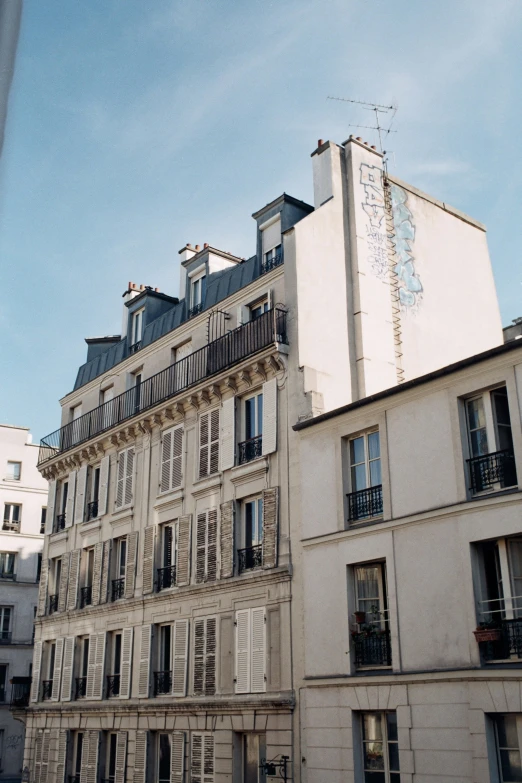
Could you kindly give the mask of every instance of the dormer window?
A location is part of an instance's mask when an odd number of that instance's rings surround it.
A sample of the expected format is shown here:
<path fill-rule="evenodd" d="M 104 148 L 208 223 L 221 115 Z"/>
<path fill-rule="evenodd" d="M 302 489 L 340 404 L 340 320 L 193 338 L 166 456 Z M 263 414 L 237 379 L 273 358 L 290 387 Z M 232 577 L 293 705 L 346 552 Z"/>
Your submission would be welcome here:
<path fill-rule="evenodd" d="M 190 285 L 190 300 L 189 317 L 193 317 L 202 311 L 204 301 L 206 285 L 206 275 L 204 269 L 200 273 L 191 278 Z"/>
<path fill-rule="evenodd" d="M 281 224 L 280 214 L 279 214 L 264 223 L 260 227 L 262 234 L 262 252 L 261 273 L 263 274 L 268 272 L 282 263 Z"/>
<path fill-rule="evenodd" d="M 131 339 L 129 348 L 129 352 L 132 354 L 139 350 L 141 347 L 143 324 L 144 307 L 142 308 L 131 315 Z"/>

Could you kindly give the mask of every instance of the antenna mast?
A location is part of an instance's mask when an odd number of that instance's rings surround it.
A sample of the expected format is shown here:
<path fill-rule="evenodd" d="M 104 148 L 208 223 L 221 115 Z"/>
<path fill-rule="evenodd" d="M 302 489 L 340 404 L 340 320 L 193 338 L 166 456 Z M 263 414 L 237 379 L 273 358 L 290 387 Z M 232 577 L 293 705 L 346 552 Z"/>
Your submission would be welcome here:
<path fill-rule="evenodd" d="M 398 107 L 393 104 L 389 106 L 340 97 L 328 96 L 326 100 L 335 100 L 360 105 L 365 109 L 375 113 L 376 125 L 372 126 L 352 124 L 349 124 L 350 127 L 369 129 L 377 131 L 379 140 L 379 150 L 384 156 L 386 152 L 383 148 L 383 133 L 385 140 L 389 133 L 397 132 L 391 129 Z M 381 114 L 389 116 L 389 123 L 387 129 L 381 125 L 379 115 Z"/>

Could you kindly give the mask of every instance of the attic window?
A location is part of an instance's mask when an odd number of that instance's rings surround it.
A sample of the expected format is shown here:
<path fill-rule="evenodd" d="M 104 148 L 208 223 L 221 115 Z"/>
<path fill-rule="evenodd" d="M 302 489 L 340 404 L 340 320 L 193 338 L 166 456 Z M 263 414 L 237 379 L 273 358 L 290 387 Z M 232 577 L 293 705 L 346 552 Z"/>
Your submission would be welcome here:
<path fill-rule="evenodd" d="M 205 296 L 206 286 L 206 276 L 203 270 L 196 278 L 196 276 L 191 279 L 190 290 L 190 300 L 189 317 L 193 317 L 202 311 Z"/>
<path fill-rule="evenodd" d="M 280 214 L 261 225 L 260 229 L 262 233 L 262 257 L 261 270 L 262 274 L 270 271 L 274 268 L 282 263 L 281 223 Z"/>
<path fill-rule="evenodd" d="M 144 308 L 142 308 L 131 315 L 131 339 L 129 349 L 130 354 L 134 353 L 141 348 Z"/>

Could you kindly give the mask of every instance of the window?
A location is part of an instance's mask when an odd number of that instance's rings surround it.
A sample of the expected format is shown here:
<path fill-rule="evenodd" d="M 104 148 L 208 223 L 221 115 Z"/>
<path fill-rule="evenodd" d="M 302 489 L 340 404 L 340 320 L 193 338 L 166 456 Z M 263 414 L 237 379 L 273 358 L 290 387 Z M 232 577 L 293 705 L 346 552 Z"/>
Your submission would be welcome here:
<path fill-rule="evenodd" d="M 131 315 L 131 330 L 129 350 L 132 353 L 138 350 L 141 346 L 143 324 L 144 308 L 142 308 Z"/>
<path fill-rule="evenodd" d="M 220 431 L 219 409 L 215 409 L 206 413 L 200 415 L 199 422 L 199 457 L 198 478 L 203 478 L 219 471 L 219 443 Z"/>
<path fill-rule="evenodd" d="M 160 528 L 160 538 L 161 556 L 160 561 L 161 565 L 158 570 L 157 579 L 157 586 L 159 590 L 170 588 L 176 584 L 176 573 L 178 546 L 178 526 L 176 522 L 164 524 Z"/>
<path fill-rule="evenodd" d="M 196 582 L 214 581 L 217 577 L 217 509 L 210 509 L 197 515 L 196 540 Z"/>
<path fill-rule="evenodd" d="M 134 447 L 131 447 L 119 453 L 118 458 L 118 465 L 116 483 L 116 489 L 115 508 L 117 509 L 125 507 L 131 504 L 133 499 L 133 484 L 134 462 Z"/>
<path fill-rule="evenodd" d="M 87 521 L 98 518 L 99 507 L 98 509 L 99 502 L 100 484 L 101 466 L 99 465 L 90 468 L 90 499 L 87 505 Z"/>
<path fill-rule="evenodd" d="M 369 518 L 382 515 L 382 487 L 379 431 L 374 431 L 349 440 L 348 446 L 349 452 L 349 485 L 350 491 L 347 496 L 348 504 L 348 523 L 363 521 Z"/>
<path fill-rule="evenodd" d="M 255 320 L 261 316 L 261 315 L 269 310 L 269 305 L 268 298 L 264 298 L 264 299 L 251 305 L 250 308 L 250 320 Z"/>
<path fill-rule="evenodd" d="M 362 734 L 362 747 L 364 778 L 365 783 L 400 783 L 400 774 L 398 741 L 397 720 L 395 712 L 365 712 L 361 714 Z"/>
<path fill-rule="evenodd" d="M 216 677 L 216 617 L 210 617 L 208 618 L 198 619 L 194 620 L 194 670 L 193 691 L 195 695 L 215 695 Z"/>
<path fill-rule="evenodd" d="M 79 608 L 81 609 L 92 604 L 92 592 L 94 568 L 94 547 L 91 547 L 83 552 L 83 576 L 82 581 L 83 583 L 80 589 L 80 593 Z"/>
<path fill-rule="evenodd" d="M 468 437 L 468 446 L 470 457 L 468 461 L 470 489 L 473 494 L 486 491 L 493 491 L 516 485 L 517 481 L 507 391 L 505 387 L 499 388 L 471 398 L 465 401 L 466 420 Z"/>
<path fill-rule="evenodd" d="M 391 666 L 391 646 L 388 622 L 388 615 L 385 567 L 383 563 L 369 563 L 354 567 L 355 624 L 352 631 L 352 638 L 354 650 L 356 668 L 368 667 L 372 668 L 384 666 Z"/>
<path fill-rule="evenodd" d="M 42 507 L 41 512 L 40 534 L 43 535 L 45 534 L 45 530 L 47 515 L 47 507 Z"/>
<path fill-rule="evenodd" d="M 4 511 L 3 530 L 14 532 L 20 532 L 21 511 L 22 507 L 18 504 L 6 503 L 4 506 Z"/>
<path fill-rule="evenodd" d="M 57 558 L 52 558 L 50 564 L 48 586 L 49 593 L 48 598 L 49 603 L 48 610 L 49 614 L 52 614 L 58 611 L 58 603 L 61 578 L 62 562 L 61 557 Z"/>
<path fill-rule="evenodd" d="M 262 496 L 244 501 L 242 505 L 243 519 L 243 524 L 240 533 L 240 547 L 238 550 L 238 570 L 239 574 L 247 570 L 262 566 L 263 562 L 262 553 L 263 529 L 263 501 Z"/>
<path fill-rule="evenodd" d="M 62 481 L 59 487 L 59 503 L 58 508 L 60 509 L 60 513 L 56 516 L 56 520 L 54 528 L 55 533 L 65 529 L 66 521 L 66 514 L 68 494 L 69 484 L 68 486 L 68 481 Z"/>
<path fill-rule="evenodd" d="M 191 738 L 191 756 L 190 760 L 191 776 L 191 781 L 201 781 L 204 783 L 213 783 L 214 777 L 214 735 L 207 733 L 193 732 Z"/>
<path fill-rule="evenodd" d="M 239 744 L 238 751 L 241 755 L 240 762 L 240 767 L 242 771 L 242 775 L 241 780 L 245 783 L 265 783 L 266 778 L 264 773 L 260 768 L 261 761 L 266 759 L 266 735 L 250 733 L 239 734 Z"/>
<path fill-rule="evenodd" d="M 261 233 L 262 253 L 261 274 L 268 272 L 283 262 L 283 258 L 281 240 L 281 220 L 280 213 L 268 220 L 260 226 Z"/>
<path fill-rule="evenodd" d="M 12 607 L 0 606 L 0 642 L 9 642 L 11 638 Z"/>
<path fill-rule="evenodd" d="M 497 714 L 492 717 L 494 729 L 498 769 L 498 780 L 502 783 L 516 783 L 522 780 L 522 761 L 521 752 L 522 726 L 522 716 L 518 714 Z"/>
<path fill-rule="evenodd" d="M 236 693 L 249 693 L 264 692 L 266 688 L 266 607 L 257 607 L 250 609 L 244 609 L 236 611 L 236 658 L 235 671 Z"/>
<path fill-rule="evenodd" d="M 159 733 L 158 738 L 158 757 L 157 761 L 158 769 L 158 783 L 170 783 L 171 779 L 171 735 L 166 733 Z"/>
<path fill-rule="evenodd" d="M 21 462 L 13 461 L 7 461 L 7 467 L 6 480 L 11 481 L 20 481 L 21 477 Z"/>
<path fill-rule="evenodd" d="M 79 420 L 82 415 L 82 404 L 80 403 L 75 406 L 70 408 L 70 432 L 71 444 L 78 443 L 82 438 L 82 422 Z"/>
<path fill-rule="evenodd" d="M 115 540 L 115 558 L 113 562 L 114 576 L 112 580 L 111 596 L 111 600 L 114 601 L 124 597 L 127 559 L 127 536 Z"/>
<path fill-rule="evenodd" d="M 277 246 L 266 252 L 263 259 L 261 272 L 264 273 L 268 272 L 282 263 L 282 248 L 281 244 L 277 245 Z"/>
<path fill-rule="evenodd" d="M 83 732 L 74 732 L 73 737 L 73 743 L 72 766 L 71 764 L 72 772 L 72 779 L 69 783 L 79 783 L 82 766 L 82 756 L 84 735 Z"/>
<path fill-rule="evenodd" d="M 8 669 L 8 665 L 2 664 L 4 665 L 0 665 L 0 703 L 5 703 L 6 699 L 7 674 Z"/>
<path fill-rule="evenodd" d="M 242 404 L 243 415 L 242 428 L 244 435 L 244 440 L 239 445 L 239 463 L 242 464 L 258 457 L 262 455 L 263 410 L 263 395 L 260 391 L 243 399 Z"/>
<path fill-rule="evenodd" d="M 201 273 L 191 278 L 190 289 L 190 300 L 189 317 L 196 315 L 202 311 L 205 298 L 206 286 L 206 277 L 203 270 Z"/>
<path fill-rule="evenodd" d="M 134 390 L 134 411 L 135 413 L 139 412 L 141 403 L 141 393 L 142 375 L 141 371 L 132 374 L 132 387 Z"/>
<path fill-rule="evenodd" d="M 103 429 L 106 429 L 110 427 L 115 423 L 116 417 L 116 407 L 114 401 L 114 387 L 112 386 L 100 391 L 100 405 L 104 406 L 102 414 L 103 425 Z"/>
<path fill-rule="evenodd" d="M 120 682 L 122 658 L 122 632 L 113 632 L 110 636 L 110 673 L 107 677 L 107 697 L 119 696 L 120 692 Z"/>
<path fill-rule="evenodd" d="M 37 560 L 37 565 L 36 582 L 38 583 L 40 580 L 42 565 L 42 553 L 38 553 Z"/>
<path fill-rule="evenodd" d="M 0 578 L 9 579 L 14 579 L 15 575 L 15 553 L 4 552 L 0 552 Z"/>
<path fill-rule="evenodd" d="M 106 736 L 106 746 L 105 769 L 104 783 L 114 783 L 116 775 L 116 762 L 117 740 L 117 734 L 113 732 L 109 732 Z"/>
<path fill-rule="evenodd" d="M 160 474 L 160 491 L 164 492 L 181 487 L 182 483 L 183 434 L 183 427 L 179 426 L 170 429 L 163 432 L 162 437 L 161 463 Z"/>
<path fill-rule="evenodd" d="M 159 626 L 158 643 L 158 671 L 154 671 L 154 696 L 169 694 L 175 696 L 186 696 L 186 690 L 188 655 L 188 643 L 189 621 L 185 620 L 178 620 L 174 623 Z"/>
<path fill-rule="evenodd" d="M 42 680 L 42 701 L 50 700 L 52 696 L 53 682 L 55 663 L 56 649 L 56 645 L 55 641 L 43 643 L 45 644 L 46 661 L 46 666 L 44 670 L 47 672 L 47 676 Z"/>
<path fill-rule="evenodd" d="M 75 682 L 75 698 L 77 699 L 86 697 L 86 692 L 88 669 L 89 645 L 89 636 L 80 638 L 78 668 L 78 676 Z"/>

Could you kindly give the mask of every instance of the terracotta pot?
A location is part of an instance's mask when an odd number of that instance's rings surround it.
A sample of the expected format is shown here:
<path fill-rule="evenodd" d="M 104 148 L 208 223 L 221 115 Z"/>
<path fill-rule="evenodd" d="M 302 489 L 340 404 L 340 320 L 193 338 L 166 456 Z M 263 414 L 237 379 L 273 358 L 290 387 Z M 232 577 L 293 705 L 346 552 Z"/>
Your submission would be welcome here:
<path fill-rule="evenodd" d="M 474 633 L 477 643 L 490 642 L 498 641 L 500 638 L 500 629 L 479 628 L 474 631 Z"/>
<path fill-rule="evenodd" d="M 356 611 L 355 614 L 355 619 L 356 623 L 361 624 L 365 622 L 366 618 L 366 612 L 364 611 Z"/>

